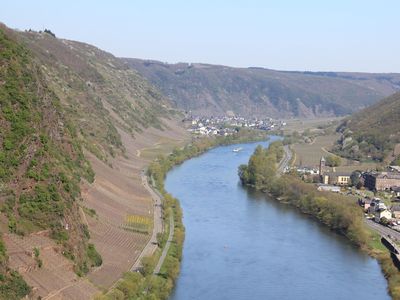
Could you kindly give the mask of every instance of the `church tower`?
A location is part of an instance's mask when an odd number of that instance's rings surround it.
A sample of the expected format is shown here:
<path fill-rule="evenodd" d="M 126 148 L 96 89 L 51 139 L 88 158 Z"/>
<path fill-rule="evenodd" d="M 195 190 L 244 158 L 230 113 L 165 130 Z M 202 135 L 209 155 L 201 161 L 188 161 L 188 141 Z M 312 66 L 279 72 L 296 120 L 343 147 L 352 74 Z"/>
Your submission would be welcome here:
<path fill-rule="evenodd" d="M 324 172 L 325 172 L 326 161 L 324 157 L 321 157 L 320 162 L 319 169 L 319 173 L 322 178 Z"/>

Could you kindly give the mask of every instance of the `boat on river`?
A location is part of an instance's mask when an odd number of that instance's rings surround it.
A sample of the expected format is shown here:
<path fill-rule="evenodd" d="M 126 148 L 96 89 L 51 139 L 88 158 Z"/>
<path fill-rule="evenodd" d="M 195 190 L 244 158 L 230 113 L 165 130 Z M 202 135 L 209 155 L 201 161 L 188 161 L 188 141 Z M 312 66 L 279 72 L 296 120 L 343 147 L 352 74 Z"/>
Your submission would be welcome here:
<path fill-rule="evenodd" d="M 233 149 L 233 152 L 240 152 L 243 148 L 240 147 L 238 148 Z"/>

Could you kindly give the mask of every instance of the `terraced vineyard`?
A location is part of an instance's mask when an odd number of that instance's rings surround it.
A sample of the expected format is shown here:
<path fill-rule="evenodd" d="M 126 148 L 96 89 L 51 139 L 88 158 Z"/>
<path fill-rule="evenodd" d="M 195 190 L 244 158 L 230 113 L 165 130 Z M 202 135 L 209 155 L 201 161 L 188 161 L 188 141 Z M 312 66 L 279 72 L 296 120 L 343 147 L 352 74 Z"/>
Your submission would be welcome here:
<path fill-rule="evenodd" d="M 96 244 L 96 248 L 102 255 L 104 261 L 103 265 L 89 275 L 90 280 L 97 285 L 108 288 L 125 272 L 127 271 L 127 267 L 133 265 L 149 238 L 149 235 L 137 232 L 128 231 L 120 227 L 116 227 L 110 224 L 98 221 L 93 218 L 88 218 L 90 227 L 92 230 L 92 237 Z"/>
<path fill-rule="evenodd" d="M 152 219 L 148 217 L 137 215 L 127 215 L 125 219 L 125 221 L 122 227 L 123 229 L 136 232 L 145 233 L 147 234 L 150 233 L 152 225 Z"/>
<path fill-rule="evenodd" d="M 46 232 L 30 235 L 23 238 L 12 234 L 5 234 L 3 238 L 8 250 L 9 260 L 9 264 L 12 269 L 18 270 L 30 286 L 34 287 L 31 294 L 33 300 L 39 297 L 46 299 L 55 299 L 79 299 L 80 297 L 89 298 L 100 291 L 87 281 L 80 281 L 73 269 L 73 263 L 63 255 L 60 246 L 48 237 Z M 35 257 L 35 247 L 43 264 L 40 267 Z"/>
<path fill-rule="evenodd" d="M 180 145 L 183 131 L 171 122 L 167 124 L 171 129 L 168 133 L 151 128 L 139 135 L 134 139 L 128 135 L 122 134 L 122 140 L 127 149 L 126 157 L 112 160 L 113 168 L 91 155 L 90 160 L 97 175 L 94 184 L 83 187 L 84 206 L 94 210 L 96 214 L 92 216 L 85 214 L 91 234 L 91 242 L 95 244 L 96 248 L 103 258 L 103 265 L 92 272 L 88 276 L 89 280 L 97 286 L 104 288 L 109 288 L 126 272 L 134 265 L 151 236 L 153 224 L 153 204 L 152 199 L 143 185 L 140 174 L 148 162 L 156 157 L 155 155 L 144 158 L 137 156 L 137 150 L 157 148 L 160 142 L 169 139 L 170 144 L 160 150 L 169 151 L 174 145 Z"/>
<path fill-rule="evenodd" d="M 20 292 L 21 298 L 30 292 L 29 285 L 33 291 L 29 298 L 88 299 L 101 289 L 109 287 L 130 269 L 149 240 L 152 227 L 153 205 L 151 196 L 142 185 L 140 174 L 147 163 L 155 158 L 155 153 L 142 158 L 136 154 L 143 149 L 151 149 L 158 145 L 157 153 L 165 153 L 186 139 L 186 131 L 180 127 L 180 120 L 170 113 L 167 102 L 157 90 L 135 72 L 126 67 L 119 59 L 92 46 L 81 43 L 59 39 L 47 33 L 13 31 L 0 24 L 0 31 L 4 28 L 0 50 L 0 72 L 4 79 L 0 84 L 0 124 L 0 178 L 6 185 L 0 196 L 3 212 L 0 216 L 0 225 L 5 241 L 1 257 L 4 270 L 0 270 L 1 275 L 6 276 L 12 291 Z M 14 274 L 13 269 L 21 272 L 22 278 Z"/>

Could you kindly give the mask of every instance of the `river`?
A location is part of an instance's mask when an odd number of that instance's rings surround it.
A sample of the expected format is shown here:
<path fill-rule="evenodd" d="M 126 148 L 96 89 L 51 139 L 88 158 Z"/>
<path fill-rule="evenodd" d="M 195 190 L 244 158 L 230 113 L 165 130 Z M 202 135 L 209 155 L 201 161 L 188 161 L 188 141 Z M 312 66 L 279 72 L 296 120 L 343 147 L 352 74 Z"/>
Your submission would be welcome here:
<path fill-rule="evenodd" d="M 264 194 L 246 189 L 240 185 L 237 174 L 237 169 L 240 164 L 247 162 L 255 147 L 259 144 L 266 146 L 269 142 L 262 142 L 220 147 L 213 149 L 198 157 L 189 160 L 169 172 L 166 179 L 166 190 L 179 199 L 183 210 L 186 233 L 180 274 L 170 300 L 204 299 L 208 300 L 219 299 L 308 299 L 390 299 L 387 293 L 387 283 L 377 262 L 351 245 L 347 240 L 294 209 L 267 198 Z M 237 153 L 231 150 L 240 146 L 244 149 Z"/>

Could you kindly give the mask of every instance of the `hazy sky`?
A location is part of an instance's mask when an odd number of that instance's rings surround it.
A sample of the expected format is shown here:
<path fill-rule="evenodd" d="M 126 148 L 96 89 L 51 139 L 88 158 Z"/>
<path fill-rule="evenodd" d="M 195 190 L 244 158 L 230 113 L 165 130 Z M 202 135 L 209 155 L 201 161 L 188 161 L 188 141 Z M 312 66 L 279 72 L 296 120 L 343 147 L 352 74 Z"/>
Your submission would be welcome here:
<path fill-rule="evenodd" d="M 132 0 L 96 1 L 74 0 L 64 1 L 38 0 L 34 1 L 2 0 L 0 8 L 0 21 L 13 28 L 42 30 L 49 27 L 58 37 L 82 41 L 95 45 L 118 56 L 154 59 L 169 62 L 199 62 L 237 66 L 257 66 L 285 70 L 312 70 L 386 72 L 400 72 L 400 0 L 278 0 L 272 1 L 236 0 L 185 0 L 146 0 L 138 1 Z"/>

